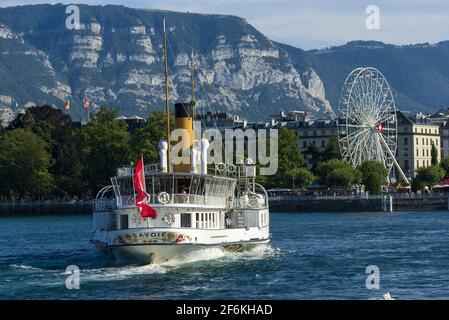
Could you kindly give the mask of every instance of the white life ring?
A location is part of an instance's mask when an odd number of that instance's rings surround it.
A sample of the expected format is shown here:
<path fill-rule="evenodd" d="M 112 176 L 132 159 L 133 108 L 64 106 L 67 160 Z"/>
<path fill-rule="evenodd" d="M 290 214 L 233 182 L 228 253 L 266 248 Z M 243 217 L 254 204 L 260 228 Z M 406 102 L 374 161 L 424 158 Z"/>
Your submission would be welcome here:
<path fill-rule="evenodd" d="M 226 169 L 226 165 L 223 163 L 218 163 L 217 166 L 217 170 L 220 172 L 224 172 Z"/>
<path fill-rule="evenodd" d="M 176 220 L 174 215 L 170 213 L 168 214 L 166 214 L 163 218 L 164 222 L 169 225 L 171 225 L 176 222 L 174 221 Z"/>
<path fill-rule="evenodd" d="M 233 165 L 228 165 L 227 167 L 227 171 L 230 173 L 235 173 L 236 169 L 237 168 Z"/>
<path fill-rule="evenodd" d="M 257 207 L 261 207 L 263 204 L 264 200 L 263 196 L 255 193 L 250 193 L 249 196 L 248 202 L 250 207 L 254 208 Z"/>
<path fill-rule="evenodd" d="M 166 192 L 161 192 L 157 195 L 157 199 L 159 203 L 163 204 L 167 204 L 170 200 L 170 195 Z"/>
<path fill-rule="evenodd" d="M 232 207 L 234 203 L 234 201 L 232 197 L 228 197 L 227 199 L 226 206 L 227 204 L 227 208 L 232 208 Z"/>

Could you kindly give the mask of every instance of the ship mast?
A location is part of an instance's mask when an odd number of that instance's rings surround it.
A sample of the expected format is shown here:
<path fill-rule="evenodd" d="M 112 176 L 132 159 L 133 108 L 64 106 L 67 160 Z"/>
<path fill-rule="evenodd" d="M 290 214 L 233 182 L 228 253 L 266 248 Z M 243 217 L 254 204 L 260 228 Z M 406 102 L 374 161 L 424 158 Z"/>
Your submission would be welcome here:
<path fill-rule="evenodd" d="M 195 97 L 195 86 L 194 71 L 195 73 L 194 64 L 194 55 L 193 50 L 192 48 L 191 57 L 191 96 L 192 114 L 193 122 L 195 122 L 195 104 L 196 106 Z"/>
<path fill-rule="evenodd" d="M 170 152 L 171 150 L 170 135 L 170 116 L 169 112 L 168 81 L 168 77 L 167 56 L 167 40 L 166 31 L 165 18 L 164 16 L 163 23 L 163 29 L 164 33 L 163 34 L 164 56 L 164 64 L 165 86 L 165 94 L 166 102 L 165 100 L 166 105 L 167 131 L 167 142 L 168 146 L 167 159 L 167 171 L 169 172 L 171 171 L 170 166 L 170 160 L 171 156 Z"/>

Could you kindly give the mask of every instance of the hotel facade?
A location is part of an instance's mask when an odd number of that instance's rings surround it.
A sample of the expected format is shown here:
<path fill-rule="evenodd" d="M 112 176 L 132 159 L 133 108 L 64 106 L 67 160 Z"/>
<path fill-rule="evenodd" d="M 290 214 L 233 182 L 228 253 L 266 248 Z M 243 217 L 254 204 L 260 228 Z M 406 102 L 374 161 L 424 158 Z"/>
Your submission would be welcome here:
<path fill-rule="evenodd" d="M 396 153 L 396 158 L 401 168 L 408 177 L 414 177 L 418 168 L 431 166 L 432 162 L 432 145 L 437 149 L 437 160 L 440 161 L 441 157 L 441 149 L 440 126 L 437 124 L 429 122 L 427 117 L 421 114 L 414 114 L 409 112 L 399 111 L 397 113 L 398 131 L 398 147 Z"/>

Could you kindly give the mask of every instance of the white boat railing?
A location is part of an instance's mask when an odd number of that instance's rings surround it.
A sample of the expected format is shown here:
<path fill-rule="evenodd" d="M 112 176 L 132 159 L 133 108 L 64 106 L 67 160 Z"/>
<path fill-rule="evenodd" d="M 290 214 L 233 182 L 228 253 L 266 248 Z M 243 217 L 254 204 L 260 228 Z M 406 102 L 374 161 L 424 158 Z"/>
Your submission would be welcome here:
<path fill-rule="evenodd" d="M 113 186 L 106 186 L 101 189 L 97 194 L 97 195 L 93 204 L 94 206 L 94 211 L 96 212 L 109 211 L 113 209 L 117 208 L 116 198 L 112 196 L 108 196 L 109 193 L 113 193 L 110 191 L 113 191 Z"/>
<path fill-rule="evenodd" d="M 222 197 L 203 195 L 176 194 L 164 194 L 163 198 L 160 193 L 158 194 L 148 194 L 147 203 L 151 204 L 164 205 L 182 204 L 189 205 L 202 205 L 222 207 L 230 206 L 231 207 L 233 203 L 233 198 L 229 199 Z M 117 202 L 119 206 L 131 206 L 135 205 L 135 196 L 131 195 L 122 195 Z"/>
<path fill-rule="evenodd" d="M 217 176 L 222 176 L 226 177 L 239 179 L 246 178 L 256 178 L 256 167 L 253 165 L 246 165 L 242 164 L 240 165 L 236 165 L 220 163 L 216 163 L 214 166 L 214 174 Z M 133 176 L 135 168 L 132 166 L 125 166 L 117 169 L 117 177 Z M 162 171 L 159 164 L 149 164 L 144 166 L 145 174 L 161 173 Z"/>
<path fill-rule="evenodd" d="M 172 194 L 171 198 L 169 203 L 174 204 L 186 204 L 203 205 L 223 207 L 226 207 L 227 200 L 225 197 L 221 197 L 204 195 L 200 195 L 178 194 Z M 159 203 L 157 194 L 152 196 L 153 203 Z"/>

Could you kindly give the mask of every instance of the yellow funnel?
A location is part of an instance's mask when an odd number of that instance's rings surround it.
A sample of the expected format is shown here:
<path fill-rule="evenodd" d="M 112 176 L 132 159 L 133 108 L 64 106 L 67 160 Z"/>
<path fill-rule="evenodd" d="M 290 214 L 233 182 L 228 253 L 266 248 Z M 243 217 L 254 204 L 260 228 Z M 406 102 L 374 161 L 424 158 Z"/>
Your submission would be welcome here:
<path fill-rule="evenodd" d="M 175 103 L 175 129 L 183 129 L 187 131 L 188 135 L 187 140 L 186 138 L 182 139 L 181 145 L 181 149 L 183 153 L 191 150 L 194 141 L 193 122 L 193 106 L 189 103 Z M 190 161 L 190 157 L 188 163 L 176 164 L 173 166 L 174 172 L 184 172 L 189 173 L 191 168 Z M 189 151 L 188 154 L 190 155 Z"/>

